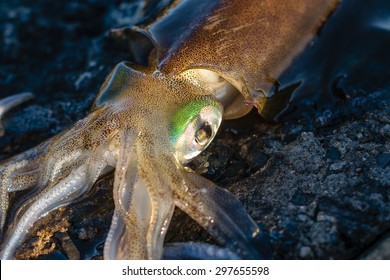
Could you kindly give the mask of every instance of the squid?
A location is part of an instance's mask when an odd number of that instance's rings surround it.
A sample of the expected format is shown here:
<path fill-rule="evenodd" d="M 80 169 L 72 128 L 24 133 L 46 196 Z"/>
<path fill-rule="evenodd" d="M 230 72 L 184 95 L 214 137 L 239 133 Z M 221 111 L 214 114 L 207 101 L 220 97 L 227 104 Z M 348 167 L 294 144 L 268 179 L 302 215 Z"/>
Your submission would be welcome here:
<path fill-rule="evenodd" d="M 222 254 L 226 258 L 258 259 L 271 257 L 267 242 L 258 226 L 232 194 L 192 171 L 187 164 L 207 147 L 214 138 L 223 119 L 237 118 L 246 114 L 255 106 L 261 115 L 267 115 L 273 87 L 278 77 L 301 51 L 337 4 L 336 0 L 296 0 L 292 1 L 272 0 L 216 0 L 204 1 L 178 0 L 171 3 L 152 23 L 113 30 L 110 35 L 126 39 L 135 61 L 119 63 L 107 77 L 87 116 L 62 133 L 23 153 L 4 161 L 0 166 L 0 226 L 2 230 L 0 259 L 12 259 L 16 249 L 33 227 L 34 222 L 53 210 L 77 200 L 89 191 L 101 176 L 114 172 L 113 196 L 115 208 L 104 248 L 104 259 L 161 259 L 164 253 L 164 239 L 175 207 L 180 208 L 212 235 L 224 248 L 192 244 L 176 245 L 170 252 L 188 252 L 193 255 L 215 257 Z M 28 191 L 9 222 L 9 193 Z"/>

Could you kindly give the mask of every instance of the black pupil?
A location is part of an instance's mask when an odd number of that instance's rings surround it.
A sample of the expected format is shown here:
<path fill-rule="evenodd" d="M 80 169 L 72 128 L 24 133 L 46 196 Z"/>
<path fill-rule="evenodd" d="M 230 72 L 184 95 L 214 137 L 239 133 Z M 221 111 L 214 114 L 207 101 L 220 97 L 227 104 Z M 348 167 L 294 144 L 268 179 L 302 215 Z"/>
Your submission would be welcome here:
<path fill-rule="evenodd" d="M 195 139 L 199 145 L 204 145 L 208 142 L 212 135 L 212 130 L 211 125 L 207 122 L 205 122 L 196 132 Z"/>

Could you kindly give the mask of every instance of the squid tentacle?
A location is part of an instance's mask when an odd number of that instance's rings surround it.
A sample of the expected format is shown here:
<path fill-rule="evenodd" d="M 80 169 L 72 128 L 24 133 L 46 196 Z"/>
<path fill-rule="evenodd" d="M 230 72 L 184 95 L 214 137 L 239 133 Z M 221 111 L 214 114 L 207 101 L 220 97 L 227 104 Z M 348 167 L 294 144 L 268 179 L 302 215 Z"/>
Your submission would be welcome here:
<path fill-rule="evenodd" d="M 41 176 L 41 168 L 38 163 L 40 158 L 43 158 L 51 141 L 47 141 L 42 144 L 10 159 L 3 163 L 0 169 L 0 231 L 2 230 L 6 220 L 6 216 L 9 206 L 9 193 L 12 192 L 28 189 L 34 187 L 39 184 L 44 186 L 45 182 L 39 181 L 46 177 Z"/>
<path fill-rule="evenodd" d="M 171 197 L 167 195 L 159 196 L 154 200 L 152 202 L 151 220 L 147 236 L 148 259 L 161 259 L 163 252 L 163 245 L 165 236 L 174 211 L 175 205 Z"/>
<path fill-rule="evenodd" d="M 126 226 L 124 221 L 123 216 L 118 209 L 115 209 L 112 217 L 111 224 L 104 246 L 103 255 L 105 260 L 111 260 L 118 259 L 118 255 L 119 256 L 123 255 L 121 249 L 125 247 L 120 245 L 123 241 L 124 237 L 125 226 Z"/>
<path fill-rule="evenodd" d="M 74 170 L 85 164 L 89 157 L 97 153 L 100 146 L 112 137 L 112 133 L 105 136 L 105 138 L 98 138 L 97 143 L 90 143 L 90 135 L 87 133 L 97 126 L 107 117 L 108 112 L 103 110 L 96 110 L 87 117 L 78 122 L 66 131 L 23 153 L 7 160 L 2 165 L 0 169 L 0 230 L 4 226 L 9 205 L 9 193 L 30 189 L 33 189 L 30 200 L 24 204 L 30 204 L 38 198 L 31 197 L 44 189 L 44 188 L 56 185 L 61 179 L 66 177 Z M 50 157 L 53 153 L 57 157 Z"/>
<path fill-rule="evenodd" d="M 34 96 L 33 94 L 29 92 L 25 92 L 6 97 L 0 100 L 0 136 L 1 138 L 4 134 L 4 128 L 1 122 L 2 117 L 9 111 L 13 108 L 35 97 Z"/>
<path fill-rule="evenodd" d="M 171 189 L 173 177 L 169 175 L 169 171 L 167 169 L 172 165 L 174 161 L 171 157 L 167 158 L 163 156 L 159 157 L 155 151 L 150 151 L 151 143 L 143 143 L 142 161 L 140 165 L 140 173 L 147 189 L 150 202 L 150 208 L 149 223 L 146 235 L 146 246 L 148 259 L 161 259 L 163 254 L 163 245 L 168 226 L 172 218 L 175 206 L 173 199 L 173 194 Z M 156 164 L 159 162 L 164 162 L 164 165 Z"/>
<path fill-rule="evenodd" d="M 83 195 L 94 183 L 102 173 L 107 165 L 106 161 L 107 153 L 106 145 L 102 145 L 100 152 L 96 156 L 90 157 L 86 164 L 80 166 L 69 174 L 66 178 L 53 186 L 49 187 L 47 191 L 43 191 L 35 201 L 31 203 L 22 215 L 12 232 L 12 233 L 5 237 L 4 247 L 2 248 L 0 258 L 3 259 L 7 259 L 12 258 L 17 247 L 31 229 L 34 222 L 53 210 L 66 205 Z"/>
<path fill-rule="evenodd" d="M 157 164 L 152 152 L 148 154 L 147 158 L 144 158 L 144 146 L 140 140 L 134 141 L 134 135 L 127 135 L 121 134 L 121 147 L 115 173 L 114 192 L 115 209 L 109 233 L 105 244 L 104 255 L 105 259 L 138 259 L 142 258 L 155 259 L 161 258 L 162 254 L 163 241 L 165 236 L 166 230 L 174 210 L 174 204 L 169 194 L 169 188 L 166 184 Z M 159 187 L 165 185 L 168 191 L 160 190 L 156 190 L 156 182 Z M 145 169 L 149 171 L 148 165 L 154 166 L 153 171 L 145 172 Z"/>
<path fill-rule="evenodd" d="M 122 255 L 127 255 L 129 250 L 127 245 L 125 232 L 126 228 L 124 217 L 130 207 L 132 192 L 137 170 L 137 157 L 134 144 L 136 138 L 135 133 L 130 131 L 129 129 L 124 129 L 119 136 L 119 144 L 120 146 L 118 154 L 118 158 L 116 164 L 113 191 L 113 196 L 115 204 L 115 208 L 110 227 L 104 247 L 104 259 L 116 259 L 125 257 Z"/>
<path fill-rule="evenodd" d="M 77 156 L 77 162 L 69 161 L 65 159 L 62 163 L 60 170 L 54 168 L 50 165 L 53 158 L 46 159 L 44 155 L 42 157 L 42 147 L 46 149 L 56 149 L 62 145 L 62 153 L 58 153 L 59 158 L 64 158 L 69 148 L 75 147 L 73 154 L 77 153 L 77 148 L 81 149 L 83 147 L 79 145 L 74 146 L 73 140 L 69 138 L 69 134 L 79 137 L 83 136 L 82 130 L 79 130 L 80 126 L 94 126 L 102 118 L 87 118 L 79 122 L 74 126 L 60 135 L 49 140 L 42 146 L 26 153 L 27 156 L 35 155 L 35 164 L 40 163 L 40 169 L 36 172 L 41 172 L 42 177 L 40 183 L 32 181 L 31 186 L 36 187 L 28 195 L 27 200 L 17 211 L 17 223 L 9 225 L 9 228 L 4 240 L 0 258 L 5 259 L 12 258 L 17 247 L 31 229 L 34 222 L 53 210 L 77 200 L 92 187 L 94 183 L 102 174 L 106 172 L 111 163 L 113 155 L 109 145 L 113 142 L 113 133 L 109 133 L 99 139 L 89 152 L 86 150 L 83 156 Z M 16 180 L 1 181 L 2 187 L 2 206 L 7 205 L 3 204 L 8 198 L 8 194 L 4 190 L 17 190 L 17 188 L 13 188 Z M 8 167 L 15 167 L 12 171 L 17 176 L 21 170 L 16 168 L 19 157 L 10 160 Z M 28 170 L 28 168 L 33 168 L 33 164 L 23 166 L 22 170 Z M 8 207 L 3 207 L 1 215 L 4 217 Z M 78 139 L 79 142 L 85 139 Z"/>
<path fill-rule="evenodd" d="M 24 238 L 32 227 L 34 222 L 50 211 L 67 204 L 73 199 L 83 193 L 88 185 L 87 177 L 85 177 L 86 167 L 82 166 L 73 172 L 64 180 L 59 183 L 32 204 L 23 215 L 16 226 L 11 235 L 6 238 L 4 247 L 1 251 L 0 259 L 9 259 L 13 257 L 14 252 L 19 244 Z M 81 184 L 84 187 L 80 187 Z"/>
<path fill-rule="evenodd" d="M 268 259 L 272 257 L 269 247 L 269 242 L 265 238 L 259 228 L 246 211 L 241 203 L 228 191 L 217 186 L 210 181 L 194 173 L 183 173 L 184 183 L 186 191 L 184 193 L 182 188 L 177 188 L 177 193 L 175 193 L 175 204 L 196 221 L 221 243 L 244 259 Z"/>
<path fill-rule="evenodd" d="M 135 132 L 129 129 L 125 129 L 124 131 L 120 133 L 119 138 L 120 146 L 118 154 L 118 158 L 116 163 L 115 172 L 114 184 L 113 189 L 113 197 L 116 204 L 115 206 L 118 211 L 124 216 L 128 210 L 130 206 L 133 186 L 134 185 L 137 172 L 137 168 L 138 160 L 136 151 L 135 147 L 136 137 Z"/>

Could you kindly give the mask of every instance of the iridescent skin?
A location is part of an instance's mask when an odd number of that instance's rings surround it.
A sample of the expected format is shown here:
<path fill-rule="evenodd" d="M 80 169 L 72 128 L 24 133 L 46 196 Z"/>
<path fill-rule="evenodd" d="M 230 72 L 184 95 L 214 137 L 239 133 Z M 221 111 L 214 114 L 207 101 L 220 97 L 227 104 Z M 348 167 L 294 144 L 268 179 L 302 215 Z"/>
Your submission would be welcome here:
<path fill-rule="evenodd" d="M 155 50 L 150 53 L 148 67 L 125 63 L 120 63 L 107 78 L 88 115 L 72 127 L 38 146 L 0 164 L 0 226 L 4 226 L 8 209 L 8 193 L 31 189 L 31 195 L 19 209 L 13 222 L 6 228 L 0 255 L 2 259 L 13 258 L 14 251 L 32 227 L 34 222 L 52 210 L 72 202 L 88 191 L 99 177 L 109 172 L 115 172 L 113 191 L 115 209 L 104 250 L 104 258 L 109 259 L 160 259 L 163 252 L 163 241 L 175 206 L 179 207 L 203 227 L 223 245 L 235 256 L 257 259 L 268 255 L 260 230 L 239 202 L 229 193 L 186 168 L 185 164 L 207 147 L 215 135 L 222 118 L 235 118 L 245 114 L 250 110 L 242 104 L 249 99 L 263 113 L 271 86 L 277 77 L 303 47 L 324 20 L 337 1 L 333 0 L 296 0 L 292 1 L 272 0 L 253 1 L 247 0 L 222 0 L 199 1 L 177 0 L 152 24 L 132 29 L 146 36 Z M 186 245 L 185 251 L 197 251 Z"/>
<path fill-rule="evenodd" d="M 98 177 L 115 169 L 115 182 L 113 188 L 115 204 L 115 211 L 105 247 L 104 256 L 108 259 L 161 259 L 164 239 L 175 205 L 182 209 L 211 232 L 226 232 L 238 227 L 229 218 L 230 214 L 222 209 L 217 209 L 211 197 L 217 193 L 222 192 L 228 202 L 236 203 L 234 198 L 208 181 L 184 169 L 183 165 L 208 146 L 214 136 L 222 119 L 223 108 L 213 96 L 202 94 L 190 84 L 183 84 L 181 80 L 169 79 L 157 71 L 152 71 L 148 68 L 120 63 L 107 78 L 88 116 L 69 129 L 34 148 L 1 164 L 1 216 L 3 224 L 7 208 L 8 193 L 30 188 L 37 191 L 20 210 L 14 224 L 9 228 L 1 250 L 1 259 L 12 258 L 14 251 L 32 227 L 34 222 L 51 210 L 70 203 L 91 188 Z M 225 244 L 231 243 L 232 250 L 237 246 L 244 250 L 247 232 L 239 228 L 237 238 L 223 238 L 223 234 L 219 234 L 222 239 L 226 239 Z M 243 207 L 239 205 L 234 215 L 241 213 L 249 226 L 250 235 L 259 231 L 257 226 L 246 213 Z M 242 239 L 243 244 L 239 243 L 233 245 L 232 241 Z M 218 215 L 228 218 L 224 222 Z M 163 98 L 164 102 L 155 102 Z"/>

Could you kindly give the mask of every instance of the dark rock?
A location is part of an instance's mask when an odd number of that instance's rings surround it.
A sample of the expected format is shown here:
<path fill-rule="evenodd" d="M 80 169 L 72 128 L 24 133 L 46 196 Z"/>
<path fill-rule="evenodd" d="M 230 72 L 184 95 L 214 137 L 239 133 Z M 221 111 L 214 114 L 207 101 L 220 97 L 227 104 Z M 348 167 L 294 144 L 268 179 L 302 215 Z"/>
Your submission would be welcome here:
<path fill-rule="evenodd" d="M 342 161 L 343 162 L 339 162 L 331 164 L 329 168 L 331 172 L 332 171 L 341 171 L 347 164 L 346 162 Z"/>
<path fill-rule="evenodd" d="M 390 153 L 382 153 L 384 154 L 379 154 L 377 158 L 377 162 L 379 166 L 383 168 L 387 167 L 390 163 Z"/>
<path fill-rule="evenodd" d="M 341 156 L 341 155 L 337 148 L 333 147 L 331 147 L 327 150 L 326 155 L 326 157 L 331 160 L 340 160 Z"/>
<path fill-rule="evenodd" d="M 304 173 L 307 172 L 315 172 L 319 170 L 324 164 L 325 151 L 324 150 L 317 139 L 314 137 L 313 133 L 309 132 L 310 133 L 303 132 L 299 138 L 291 144 L 287 145 L 282 151 L 282 154 L 289 165 L 293 170 Z"/>

